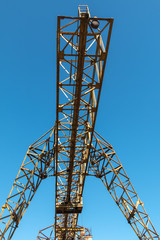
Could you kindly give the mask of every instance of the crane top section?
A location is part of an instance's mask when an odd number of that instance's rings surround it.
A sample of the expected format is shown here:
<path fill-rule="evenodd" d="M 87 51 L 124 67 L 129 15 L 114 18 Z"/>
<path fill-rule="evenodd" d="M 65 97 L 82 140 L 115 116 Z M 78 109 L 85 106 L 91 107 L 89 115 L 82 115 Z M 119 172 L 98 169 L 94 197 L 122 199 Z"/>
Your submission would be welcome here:
<path fill-rule="evenodd" d="M 69 128 L 75 131 L 77 128 L 76 124 L 80 117 L 84 125 L 92 131 L 93 131 L 95 123 L 100 95 L 108 51 L 112 27 L 113 22 L 113 18 L 96 18 L 98 17 L 91 18 L 88 6 L 86 5 L 80 5 L 78 8 L 78 17 L 58 16 L 57 33 L 57 120 L 56 118 L 57 126 L 57 132 L 60 119 L 66 118 L 64 119 L 68 121 Z"/>
<path fill-rule="evenodd" d="M 85 15 L 87 16 L 87 14 L 89 18 L 90 16 L 91 18 L 89 10 L 88 5 L 79 5 L 78 8 L 78 16 L 81 17 Z"/>

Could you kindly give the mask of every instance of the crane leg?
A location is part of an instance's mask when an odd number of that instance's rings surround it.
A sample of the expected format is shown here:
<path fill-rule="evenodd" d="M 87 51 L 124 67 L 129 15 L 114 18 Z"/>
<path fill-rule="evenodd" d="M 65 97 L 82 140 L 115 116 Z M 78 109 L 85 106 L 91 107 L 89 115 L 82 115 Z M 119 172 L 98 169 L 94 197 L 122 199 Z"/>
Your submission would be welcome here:
<path fill-rule="evenodd" d="M 51 175 L 51 171 L 53 175 L 54 166 L 51 165 L 54 164 L 54 127 L 45 134 L 34 143 L 30 145 L 13 185 L 8 197 L 5 203 L 2 207 L 2 210 L 0 216 L 0 240 L 8 239 L 9 240 L 12 236 L 19 224 L 19 223 L 23 216 L 38 188 L 42 180 L 46 178 Z"/>
<path fill-rule="evenodd" d="M 93 135 L 93 139 L 90 151 L 89 163 L 88 168 L 88 175 L 95 176 L 101 180 L 122 212 L 129 223 L 137 235 L 139 239 L 143 240 L 150 239 L 160 239 L 152 223 L 143 206 L 143 202 L 139 198 L 128 177 L 112 146 L 99 135 L 98 133 L 94 132 Z"/>

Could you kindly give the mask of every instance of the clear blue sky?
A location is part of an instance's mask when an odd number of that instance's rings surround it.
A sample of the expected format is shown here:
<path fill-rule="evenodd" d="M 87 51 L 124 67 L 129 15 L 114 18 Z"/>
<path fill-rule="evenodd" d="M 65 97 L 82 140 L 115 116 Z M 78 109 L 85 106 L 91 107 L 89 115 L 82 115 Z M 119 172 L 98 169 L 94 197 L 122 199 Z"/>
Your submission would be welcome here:
<path fill-rule="evenodd" d="M 114 23 L 105 76 L 96 124 L 96 130 L 108 141 L 113 145 L 127 173 L 155 227 L 160 235 L 160 176 L 159 172 L 160 166 L 160 113 L 159 109 L 160 99 L 160 0 L 101 0 L 97 1 L 93 0 L 83 1 L 71 0 L 67 1 L 35 0 L 1 0 L 0 5 L 0 101 L 1 116 L 0 121 L 0 147 L 1 151 L 0 158 L 1 167 L 0 182 L 0 207 L 4 204 L 28 147 L 33 142 L 54 125 L 56 110 L 56 25 L 57 15 L 77 16 L 77 5 L 82 4 L 88 4 L 92 16 L 103 17 L 114 17 Z M 136 236 L 102 184 L 96 179 L 89 179 L 86 183 L 84 194 L 84 209 L 79 224 L 83 225 L 92 229 L 94 240 L 137 240 Z M 35 240 L 39 229 L 54 223 L 54 194 L 55 188 L 54 179 L 48 179 L 43 182 L 31 204 L 24 216 L 12 240 Z"/>

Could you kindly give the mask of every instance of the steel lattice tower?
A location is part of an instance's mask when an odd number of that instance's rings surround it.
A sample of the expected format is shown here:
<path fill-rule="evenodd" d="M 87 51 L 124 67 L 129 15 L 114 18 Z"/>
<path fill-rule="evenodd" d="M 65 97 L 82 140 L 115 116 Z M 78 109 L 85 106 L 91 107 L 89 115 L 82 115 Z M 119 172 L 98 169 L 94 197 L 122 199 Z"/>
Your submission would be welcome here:
<path fill-rule="evenodd" d="M 5 203 L 2 207 L 0 218 L 1 227 L 0 232 L 0 239 L 11 239 L 42 180 L 50 176 L 55 176 L 56 190 L 55 197 L 56 201 L 55 206 L 55 224 L 44 229 L 39 232 L 37 239 L 53 239 L 53 233 L 55 240 L 92 239 L 91 234 L 86 228 L 78 226 L 78 217 L 83 208 L 83 192 L 86 178 L 88 175 L 96 177 L 101 180 L 140 240 L 152 239 L 160 239 L 147 214 L 143 206 L 143 202 L 139 198 L 132 185 L 125 171 L 112 146 L 95 131 L 95 124 L 101 91 L 109 46 L 113 22 L 113 18 L 91 18 L 88 6 L 79 6 L 78 11 L 78 17 L 73 17 L 59 16 L 57 20 L 57 93 L 56 121 L 55 126 L 30 146 L 16 178 L 10 193 Z M 49 229 L 51 231 L 48 236 L 43 232 Z"/>

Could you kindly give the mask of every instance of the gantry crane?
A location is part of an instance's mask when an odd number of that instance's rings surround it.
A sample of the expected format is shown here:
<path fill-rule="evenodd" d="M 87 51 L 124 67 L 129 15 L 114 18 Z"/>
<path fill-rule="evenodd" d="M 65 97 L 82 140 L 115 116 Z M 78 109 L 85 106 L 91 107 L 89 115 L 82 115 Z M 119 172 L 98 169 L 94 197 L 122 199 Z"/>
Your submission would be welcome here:
<path fill-rule="evenodd" d="M 5 203 L 2 207 L 2 211 L 0 217 L 1 228 L 0 233 L 0 239 L 11 239 L 42 180 L 50 176 L 55 176 L 56 190 L 55 197 L 56 201 L 55 206 L 55 223 L 51 227 L 51 234 L 54 228 L 54 240 L 77 239 L 89 239 L 90 235 L 85 235 L 79 234 L 84 228 L 78 226 L 78 217 L 83 208 L 83 192 L 86 177 L 90 175 L 101 179 L 107 189 L 129 223 L 137 235 L 138 239 L 160 239 L 147 214 L 143 206 L 143 202 L 139 198 L 134 189 L 125 171 L 112 146 L 94 130 L 102 85 L 113 23 L 113 18 L 91 18 L 88 6 L 79 6 L 78 11 L 78 17 L 73 17 L 59 16 L 57 20 L 57 96 L 56 119 L 55 126 L 30 146 L 16 178 L 10 193 Z M 37 239 L 41 239 L 39 234 L 44 234 L 43 230 L 50 229 L 50 226 L 40 231 Z M 45 239 L 51 239 L 48 235 Z"/>

